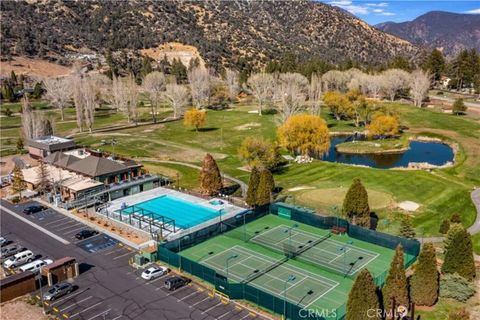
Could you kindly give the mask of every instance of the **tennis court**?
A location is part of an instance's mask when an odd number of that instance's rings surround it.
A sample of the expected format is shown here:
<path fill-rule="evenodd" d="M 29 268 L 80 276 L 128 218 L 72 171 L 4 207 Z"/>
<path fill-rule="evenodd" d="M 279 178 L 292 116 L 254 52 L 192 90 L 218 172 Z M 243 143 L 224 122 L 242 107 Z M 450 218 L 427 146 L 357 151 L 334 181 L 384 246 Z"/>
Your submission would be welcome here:
<path fill-rule="evenodd" d="M 241 283 L 247 283 L 271 294 L 287 300 L 292 303 L 299 305 L 305 308 L 315 304 L 314 303 L 336 287 L 339 283 L 308 271 L 286 263 L 287 259 L 283 258 L 278 260 L 240 246 L 235 246 L 219 252 L 201 261 L 201 263 L 208 266 L 229 279 Z"/>
<path fill-rule="evenodd" d="M 354 277 L 356 273 L 377 258 L 380 254 L 362 248 L 356 247 L 352 239 L 346 243 L 337 241 L 330 238 L 331 234 L 321 236 L 289 226 L 284 225 L 280 225 L 259 233 L 249 240 L 249 241 L 281 253 L 294 257 L 298 260 L 313 264 L 345 276 Z"/>

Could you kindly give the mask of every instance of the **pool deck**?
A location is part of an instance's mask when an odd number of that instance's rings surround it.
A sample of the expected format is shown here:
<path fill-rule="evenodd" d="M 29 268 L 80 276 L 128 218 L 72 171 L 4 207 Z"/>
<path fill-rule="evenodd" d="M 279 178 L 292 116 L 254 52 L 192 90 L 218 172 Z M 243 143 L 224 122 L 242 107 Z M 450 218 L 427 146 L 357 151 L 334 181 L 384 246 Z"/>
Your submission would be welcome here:
<path fill-rule="evenodd" d="M 221 205 L 214 205 L 210 203 L 214 198 L 208 200 L 178 191 L 162 187 L 158 187 L 153 189 L 136 194 L 124 197 L 111 201 L 107 209 L 110 215 L 114 217 L 120 214 L 120 209 L 125 205 L 128 207 L 166 195 L 168 195 L 182 200 L 218 211 L 218 210 L 222 210 L 223 214 L 220 216 L 209 220 L 187 229 L 179 229 L 177 232 L 168 234 L 166 239 L 172 240 L 208 226 L 217 223 L 221 219 L 226 219 L 234 216 L 246 210 L 246 209 L 236 206 L 223 199 L 219 199 L 224 203 Z"/>

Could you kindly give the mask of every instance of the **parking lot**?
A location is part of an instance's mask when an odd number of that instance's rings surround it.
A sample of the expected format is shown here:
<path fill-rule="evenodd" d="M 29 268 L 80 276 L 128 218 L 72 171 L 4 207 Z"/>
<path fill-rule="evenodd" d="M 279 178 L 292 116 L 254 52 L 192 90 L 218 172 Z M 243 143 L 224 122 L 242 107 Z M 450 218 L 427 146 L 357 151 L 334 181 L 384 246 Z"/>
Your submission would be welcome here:
<path fill-rule="evenodd" d="M 193 283 L 173 291 L 168 291 L 164 284 L 165 279 L 173 273 L 148 281 L 140 278 L 143 269 L 135 270 L 128 262 L 136 254 L 135 250 L 102 233 L 84 240 L 77 240 L 74 235 L 87 226 L 52 209 L 48 209 L 31 215 L 22 215 L 23 206 L 7 206 L 2 203 L 6 208 L 44 230 L 33 227 L 13 216 L 2 211 L 2 235 L 15 242 L 20 243 L 43 258 L 57 259 L 66 256 L 76 257 L 81 275 L 73 280 L 75 291 L 45 306 L 61 319 L 83 320 L 144 319 L 267 319 L 262 316 L 230 301 L 226 298 L 214 294 L 209 290 Z M 59 237 L 56 242 L 52 237 Z M 40 291 L 33 294 L 40 296 Z"/>

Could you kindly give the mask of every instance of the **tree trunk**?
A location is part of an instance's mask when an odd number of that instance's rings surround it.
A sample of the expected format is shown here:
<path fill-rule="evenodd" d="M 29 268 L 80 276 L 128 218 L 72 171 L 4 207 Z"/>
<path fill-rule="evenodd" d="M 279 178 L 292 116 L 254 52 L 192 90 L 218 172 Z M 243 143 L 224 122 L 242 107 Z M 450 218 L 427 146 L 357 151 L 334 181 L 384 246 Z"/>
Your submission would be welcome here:
<path fill-rule="evenodd" d="M 259 103 L 259 115 L 262 116 L 262 103 Z"/>
<path fill-rule="evenodd" d="M 64 108 L 62 107 L 60 108 L 61 114 L 61 121 L 64 121 Z"/>

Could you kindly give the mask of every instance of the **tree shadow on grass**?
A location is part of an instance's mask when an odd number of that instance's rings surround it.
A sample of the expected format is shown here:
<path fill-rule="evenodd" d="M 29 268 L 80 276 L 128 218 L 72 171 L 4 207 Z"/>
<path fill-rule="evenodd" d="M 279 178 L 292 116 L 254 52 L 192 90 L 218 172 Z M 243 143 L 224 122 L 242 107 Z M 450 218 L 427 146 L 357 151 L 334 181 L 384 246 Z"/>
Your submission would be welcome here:
<path fill-rule="evenodd" d="M 206 128 L 199 128 L 198 131 L 200 132 L 204 132 L 215 131 L 219 129 L 220 128 L 212 127 L 208 127 Z"/>

